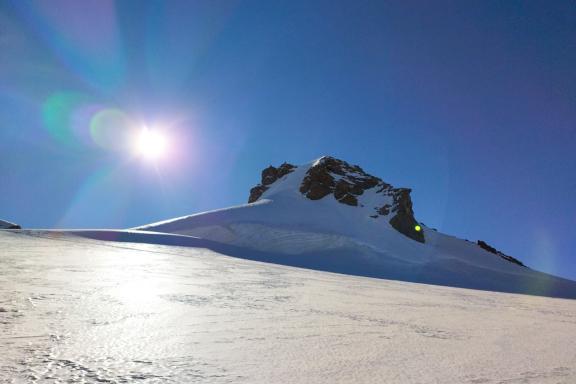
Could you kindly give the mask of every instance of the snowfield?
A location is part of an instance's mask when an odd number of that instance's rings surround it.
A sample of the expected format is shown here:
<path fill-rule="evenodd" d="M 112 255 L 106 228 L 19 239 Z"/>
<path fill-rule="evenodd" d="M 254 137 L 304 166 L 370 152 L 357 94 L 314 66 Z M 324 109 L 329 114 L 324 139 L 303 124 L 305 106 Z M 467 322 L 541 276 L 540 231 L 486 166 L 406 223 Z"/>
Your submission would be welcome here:
<path fill-rule="evenodd" d="M 497 383 L 572 384 L 576 382 L 576 301 L 572 300 L 464 289 L 336 274 L 227 257 L 221 253 L 235 250 L 232 246 L 217 253 L 217 244 L 207 240 L 161 234 L 102 231 L 0 231 L 0 383 L 389 383 Z M 327 239 L 308 238 L 308 247 Z"/>

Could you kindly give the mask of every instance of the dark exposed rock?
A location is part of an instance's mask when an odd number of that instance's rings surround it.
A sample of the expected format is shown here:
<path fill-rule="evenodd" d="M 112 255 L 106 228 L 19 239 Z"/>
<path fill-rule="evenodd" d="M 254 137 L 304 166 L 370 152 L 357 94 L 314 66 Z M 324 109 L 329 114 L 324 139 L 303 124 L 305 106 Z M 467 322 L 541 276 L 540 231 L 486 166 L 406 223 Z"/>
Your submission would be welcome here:
<path fill-rule="evenodd" d="M 419 242 L 424 243 L 425 241 L 424 235 L 422 231 L 417 231 L 416 227 L 419 223 L 411 216 L 402 214 L 402 215 L 397 214 L 393 217 L 389 221 L 393 228 L 408 237 Z"/>
<path fill-rule="evenodd" d="M 248 202 L 251 203 L 257 201 L 268 188 L 268 186 L 272 184 L 279 179 L 283 177 L 291 172 L 296 168 L 294 165 L 288 163 L 284 163 L 277 168 L 270 166 L 266 168 L 262 171 L 261 178 L 261 183 L 250 190 L 250 194 Z"/>
<path fill-rule="evenodd" d="M 383 189 L 391 188 L 389 184 L 384 183 L 379 179 L 375 177 L 371 176 L 369 177 L 363 179 L 357 180 L 356 181 L 356 186 L 364 190 L 372 188 L 380 184 L 382 184 Z"/>
<path fill-rule="evenodd" d="M 423 232 L 421 230 L 417 231 L 418 222 L 415 220 L 410 195 L 411 190 L 406 188 L 399 188 L 394 190 L 393 194 L 392 194 L 394 202 L 392 210 L 396 215 L 389 220 L 390 224 L 397 230 L 408 237 L 423 243 L 425 241 Z"/>
<path fill-rule="evenodd" d="M 381 183 L 379 189 L 378 187 L 377 193 L 381 193 L 389 190 L 392 189 L 392 186 L 389 184 L 382 182 Z"/>
<path fill-rule="evenodd" d="M 505 254 L 481 240 L 477 240 L 477 245 L 481 247 L 481 248 L 502 258 L 508 261 L 521 266 L 526 267 L 521 261 L 511 256 Z"/>
<path fill-rule="evenodd" d="M 498 253 L 497 249 L 489 245 L 485 242 L 481 240 L 478 240 L 477 242 L 477 246 L 478 245 L 485 250 L 494 254 L 498 254 Z"/>
<path fill-rule="evenodd" d="M 17 224 L 11 222 L 0 220 L 0 229 L 21 229 L 21 226 Z"/>
<path fill-rule="evenodd" d="M 291 172 L 295 169 L 295 166 L 287 163 L 283 163 L 280 167 L 276 168 L 272 166 L 268 167 L 262 171 L 261 180 L 261 184 L 265 185 L 269 185 Z"/>
<path fill-rule="evenodd" d="M 354 184 L 350 189 L 350 193 L 354 194 L 355 195 L 361 195 L 363 194 L 365 189 L 369 189 L 364 187 L 358 183 L 359 184 Z"/>
<path fill-rule="evenodd" d="M 351 187 L 351 185 L 341 180 L 341 181 L 337 183 L 335 188 L 334 191 L 334 197 L 338 200 L 340 199 L 350 191 Z"/>
<path fill-rule="evenodd" d="M 273 167 L 274 166 L 269 166 L 262 171 L 261 180 L 261 184 L 265 185 L 269 185 L 276 181 L 277 179 L 277 168 Z"/>
<path fill-rule="evenodd" d="M 377 211 L 379 215 L 386 216 L 390 213 L 390 207 L 392 207 L 388 204 L 383 205 L 385 206 L 380 207 Z"/>
<path fill-rule="evenodd" d="M 357 206 L 358 204 L 357 198 L 351 194 L 347 194 L 337 201 L 352 206 Z"/>
<path fill-rule="evenodd" d="M 302 193 L 312 200 L 320 199 L 332 193 L 337 200 L 345 204 L 356 206 L 358 204 L 356 196 L 362 195 L 366 189 L 372 188 L 379 184 L 381 180 L 367 174 L 357 165 L 350 165 L 346 162 L 330 157 L 326 156 L 318 160 L 314 166 L 309 169 L 301 184 L 300 191 Z M 335 175 L 339 179 L 336 181 Z"/>
<path fill-rule="evenodd" d="M 336 184 L 334 178 L 330 173 L 331 172 L 338 173 L 333 170 L 329 172 L 329 165 L 325 166 L 314 166 L 309 169 L 300 186 L 300 192 L 304 194 L 311 200 L 317 200 L 322 198 L 333 192 Z"/>
<path fill-rule="evenodd" d="M 261 195 L 269 188 L 265 186 L 260 184 L 256 186 L 252 188 L 251 187 L 248 203 L 252 203 L 258 200 L 261 196 Z"/>
<path fill-rule="evenodd" d="M 331 193 L 331 189 L 329 185 L 318 182 L 311 182 L 306 194 L 306 198 L 307 197 L 312 200 L 317 200 L 321 199 Z"/>
<path fill-rule="evenodd" d="M 499 256 L 504 259 L 508 261 L 523 267 L 527 268 L 529 268 L 525 265 L 519 260 L 511 256 L 501 253 L 499 253 Z"/>

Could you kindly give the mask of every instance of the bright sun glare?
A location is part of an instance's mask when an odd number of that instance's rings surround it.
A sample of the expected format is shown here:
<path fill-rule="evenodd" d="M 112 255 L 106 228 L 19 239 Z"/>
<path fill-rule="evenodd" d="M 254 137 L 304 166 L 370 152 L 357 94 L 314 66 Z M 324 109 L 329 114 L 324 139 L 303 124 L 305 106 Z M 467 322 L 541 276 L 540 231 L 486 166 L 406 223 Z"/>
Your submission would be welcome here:
<path fill-rule="evenodd" d="M 163 157 L 166 153 L 169 144 L 166 136 L 157 130 L 152 130 L 148 128 L 143 128 L 140 132 L 136 140 L 135 147 L 136 154 L 141 157 L 150 160 L 157 160 Z"/>

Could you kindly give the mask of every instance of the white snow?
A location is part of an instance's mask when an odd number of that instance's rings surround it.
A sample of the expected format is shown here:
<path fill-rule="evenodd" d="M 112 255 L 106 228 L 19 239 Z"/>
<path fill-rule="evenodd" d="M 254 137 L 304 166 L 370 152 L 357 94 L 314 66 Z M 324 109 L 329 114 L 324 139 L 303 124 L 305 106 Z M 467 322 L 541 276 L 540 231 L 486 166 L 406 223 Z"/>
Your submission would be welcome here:
<path fill-rule="evenodd" d="M 407 237 L 395 230 L 389 223 L 391 213 L 387 216 L 369 217 L 375 213 L 374 207 L 392 203 L 392 197 L 376 193 L 378 186 L 368 190 L 358 197 L 359 206 L 351 206 L 340 203 L 331 195 L 315 201 L 310 200 L 299 192 L 300 183 L 314 162 L 299 167 L 271 185 L 258 201 L 254 203 L 169 220 L 140 227 L 136 229 L 194 236 L 224 244 L 240 247 L 245 251 L 225 252 L 230 255 L 283 264 L 358 275 L 387 278 L 416 282 L 519 293 L 527 293 L 569 298 L 576 298 L 576 282 L 551 276 L 519 266 L 485 250 L 473 243 L 437 232 L 422 225 L 426 241 L 422 244 Z M 262 252 L 258 258 L 246 250 Z"/>
<path fill-rule="evenodd" d="M 101 231 L 0 231 L 0 383 L 287 383 L 404 383 L 408 384 L 467 383 L 487 383 L 570 384 L 576 382 L 576 301 L 570 300 L 463 289 L 342 275 L 232 258 L 204 248 L 214 244 L 202 239 L 152 233 Z M 188 245 L 188 247 L 147 244 L 143 241 Z M 439 235 L 439 248 L 454 240 Z M 217 215 L 236 215 L 232 209 Z M 101 241 L 96 238 L 114 239 L 125 242 Z"/>

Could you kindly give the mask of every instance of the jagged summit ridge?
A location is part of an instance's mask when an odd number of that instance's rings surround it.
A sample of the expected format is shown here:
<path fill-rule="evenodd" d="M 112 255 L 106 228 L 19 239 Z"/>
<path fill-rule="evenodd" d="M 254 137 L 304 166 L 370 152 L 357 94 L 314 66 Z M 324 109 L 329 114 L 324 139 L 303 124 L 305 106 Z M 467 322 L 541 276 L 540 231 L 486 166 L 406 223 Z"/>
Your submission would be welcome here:
<path fill-rule="evenodd" d="M 329 156 L 323 156 L 309 165 L 302 179 L 297 181 L 298 190 L 302 195 L 311 200 L 319 200 L 332 196 L 338 203 L 365 209 L 370 218 L 377 219 L 384 217 L 388 219 L 391 226 L 403 234 L 416 241 L 425 242 L 424 236 L 414 216 L 410 194 L 411 190 L 407 188 L 395 188 L 381 179 L 367 173 L 360 167 Z M 248 202 L 253 203 L 263 197 L 273 184 L 282 183 L 286 176 L 293 172 L 300 167 L 288 163 L 284 163 L 278 167 L 270 166 L 262 170 L 261 183 L 251 189 Z"/>

